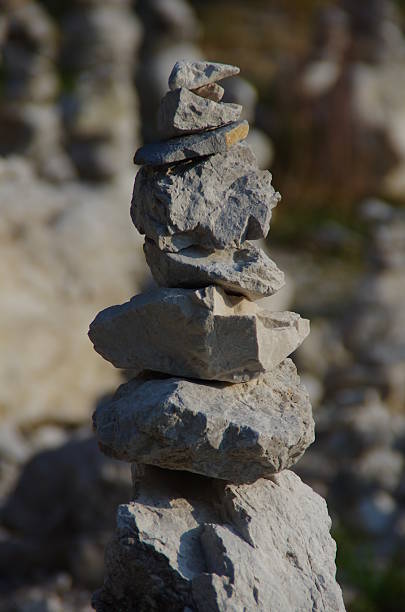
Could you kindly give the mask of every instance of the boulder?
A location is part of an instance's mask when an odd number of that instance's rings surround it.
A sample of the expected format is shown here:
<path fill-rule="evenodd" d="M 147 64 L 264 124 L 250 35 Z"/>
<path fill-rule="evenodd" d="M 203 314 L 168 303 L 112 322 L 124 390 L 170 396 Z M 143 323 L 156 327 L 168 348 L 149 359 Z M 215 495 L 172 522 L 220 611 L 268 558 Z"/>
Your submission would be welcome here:
<path fill-rule="evenodd" d="M 166 138 L 193 133 L 222 126 L 231 122 L 236 121 L 240 118 L 242 107 L 239 105 L 231 103 L 219 103 L 200 96 L 184 88 L 168 92 L 161 101 L 158 113 L 158 130 L 162 137 Z"/>
<path fill-rule="evenodd" d="M 257 169 L 255 156 L 246 144 L 238 143 L 226 153 L 221 153 L 201 159 L 179 163 L 172 167 L 142 167 L 136 177 L 131 208 L 132 219 L 138 230 L 152 240 L 163 250 L 178 251 L 192 245 L 199 245 L 208 249 L 238 247 L 247 239 L 258 239 L 267 236 L 272 210 L 281 198 L 271 184 L 271 173 Z"/>
<path fill-rule="evenodd" d="M 314 426 L 308 394 L 301 385 L 294 363 L 288 359 L 272 370 L 247 383 L 234 384 L 224 383 L 204 383 L 176 378 L 137 378 L 120 387 L 111 402 L 101 404 L 94 414 L 93 420 L 99 443 L 104 453 L 118 459 L 152 465 L 173 470 L 185 470 L 238 483 L 248 483 L 271 475 L 294 465 L 314 440 Z"/>
<path fill-rule="evenodd" d="M 107 575 L 103 586 L 94 596 L 93 605 L 98 612 L 108 612 L 113 609 L 132 612 L 136 610 L 205 612 L 210 611 L 227 612 L 269 610 L 276 612 L 317 610 L 321 612 L 344 612 L 342 592 L 335 580 L 335 560 L 336 546 L 329 533 L 331 523 L 325 501 L 316 494 L 293 473 L 285 471 L 269 480 L 259 480 L 253 484 L 236 486 L 201 477 L 151 468 L 147 468 L 143 479 L 137 483 L 137 501 L 119 507 L 116 536 L 106 552 Z"/>
<path fill-rule="evenodd" d="M 292 352 L 293 352 L 309 333 L 309 321 L 292 312 L 272 312 L 261 309 L 255 304 L 237 296 L 229 296 L 220 288 L 210 286 L 199 290 L 161 288 L 135 296 L 128 302 L 108 308 L 100 312 L 90 326 L 89 335 L 96 351 L 116 367 L 142 371 L 154 371 L 186 377 L 235 382 L 247 381 L 276 366 Z"/>
<path fill-rule="evenodd" d="M 168 82 L 170 90 L 174 90 L 181 87 L 191 89 L 195 89 L 204 85 L 215 82 L 234 75 L 239 74 L 240 70 L 238 67 L 230 65 L 205 61 L 192 61 L 182 60 L 176 62 L 170 74 Z"/>
<path fill-rule="evenodd" d="M 264 252 L 248 242 L 244 243 L 240 249 L 230 248 L 219 251 L 210 251 L 194 246 L 175 253 L 160 250 L 153 241 L 146 239 L 144 246 L 146 260 L 156 281 L 160 286 L 193 288 L 202 287 L 213 284 L 223 287 L 229 293 L 240 294 L 252 300 L 272 295 L 284 286 L 284 274 Z"/>
<path fill-rule="evenodd" d="M 249 125 L 247 121 L 238 121 L 223 127 L 199 134 L 194 134 L 161 142 L 147 144 L 137 150 L 134 159 L 134 164 L 162 165 L 213 154 L 226 152 L 236 143 L 246 138 L 249 130 Z"/>

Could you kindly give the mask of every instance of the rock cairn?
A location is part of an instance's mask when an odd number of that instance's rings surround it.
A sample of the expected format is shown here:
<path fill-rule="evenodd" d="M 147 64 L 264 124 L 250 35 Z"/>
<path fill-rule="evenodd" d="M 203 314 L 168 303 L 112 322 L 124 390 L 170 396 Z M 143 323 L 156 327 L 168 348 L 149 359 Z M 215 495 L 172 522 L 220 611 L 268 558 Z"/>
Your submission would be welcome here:
<path fill-rule="evenodd" d="M 0 29 L 0 67 L 1 71 L 0 120 L 0 156 L 23 155 L 32 162 L 37 172 L 43 177 L 51 181 L 60 182 L 74 178 L 74 169 L 63 148 L 63 132 L 58 107 L 58 98 L 60 94 L 60 84 L 56 69 L 58 50 L 58 33 L 57 28 L 43 7 L 34 0 L 6 0 L 1 4 Z"/>
<path fill-rule="evenodd" d="M 100 182 L 109 181 L 125 170 L 128 164 L 127 151 L 131 149 L 137 140 L 138 118 L 137 97 L 133 84 L 133 69 L 142 35 L 141 25 L 132 10 L 130 0 L 107 2 L 100 0 L 75 0 L 69 3 L 69 9 L 62 24 L 63 40 L 61 63 L 65 79 L 69 85 L 63 100 L 63 110 L 68 150 L 81 178 Z"/>
<path fill-rule="evenodd" d="M 104 586 L 94 595 L 93 606 L 100 612 L 114 609 L 137 610 L 328 610 L 344 610 L 340 589 L 335 580 L 335 544 L 329 534 L 330 522 L 325 502 L 289 470 L 315 438 L 310 401 L 289 356 L 309 333 L 309 322 L 290 312 L 269 312 L 253 301 L 276 293 L 283 285 L 283 272 L 250 241 L 266 236 L 272 212 L 280 197 L 272 186 L 270 172 L 259 170 L 253 153 L 243 141 L 248 132 L 248 121 L 240 121 L 241 106 L 220 102 L 224 90 L 217 82 L 240 72 L 235 66 L 204 62 L 179 61 L 174 67 L 158 115 L 158 126 L 164 142 L 146 145 L 137 151 L 134 162 L 142 165 L 135 179 L 131 213 L 134 224 L 146 237 L 144 249 L 148 263 L 159 287 L 99 313 L 91 325 L 89 335 L 97 352 L 118 367 L 130 370 L 136 377 L 120 387 L 110 402 L 102 404 L 94 413 L 94 427 L 103 453 L 132 463 L 135 501 L 119 507 L 117 535 L 106 551 L 106 576 Z"/>

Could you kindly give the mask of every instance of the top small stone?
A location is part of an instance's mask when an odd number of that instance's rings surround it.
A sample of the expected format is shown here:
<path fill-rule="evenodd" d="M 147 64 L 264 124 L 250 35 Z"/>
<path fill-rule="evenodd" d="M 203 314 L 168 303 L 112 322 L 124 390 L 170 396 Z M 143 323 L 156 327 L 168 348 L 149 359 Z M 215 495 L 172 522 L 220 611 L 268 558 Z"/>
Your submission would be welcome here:
<path fill-rule="evenodd" d="M 182 60 L 175 63 L 169 78 L 168 84 L 171 91 L 183 87 L 192 90 L 203 86 L 237 74 L 241 71 L 235 66 L 224 64 L 205 61 L 190 61 Z"/>

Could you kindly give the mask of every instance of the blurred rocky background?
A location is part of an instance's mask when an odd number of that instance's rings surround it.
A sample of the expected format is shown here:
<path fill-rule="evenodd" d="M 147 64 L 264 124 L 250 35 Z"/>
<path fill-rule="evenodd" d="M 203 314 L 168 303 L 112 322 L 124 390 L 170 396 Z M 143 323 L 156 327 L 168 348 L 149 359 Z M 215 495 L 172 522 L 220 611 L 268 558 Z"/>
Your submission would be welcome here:
<path fill-rule="evenodd" d="M 241 75 L 226 87 L 226 100 L 241 103 L 251 125 L 250 142 L 263 168 L 270 168 L 284 198 L 275 215 L 269 248 L 272 258 L 289 273 L 289 291 L 281 296 L 284 305 L 312 319 L 312 332 L 295 356 L 313 401 L 318 438 L 297 467 L 297 473 L 327 499 L 339 548 L 337 561 L 347 607 L 352 612 L 402 612 L 405 605 L 405 2 L 342 0 L 136 0 L 3 0 L 0 4 L 0 388 L 0 612 L 89 612 L 91 591 L 102 582 L 104 546 L 113 531 L 116 506 L 132 497 L 127 465 L 106 459 L 97 449 L 90 430 L 91 412 L 117 386 L 117 372 L 94 353 L 86 336 L 89 323 L 100 309 L 121 301 L 151 283 L 141 253 L 142 241 L 129 221 L 133 155 L 137 146 L 154 138 L 154 119 L 159 99 L 166 91 L 168 74 L 177 58 L 205 58 L 240 65 Z"/>

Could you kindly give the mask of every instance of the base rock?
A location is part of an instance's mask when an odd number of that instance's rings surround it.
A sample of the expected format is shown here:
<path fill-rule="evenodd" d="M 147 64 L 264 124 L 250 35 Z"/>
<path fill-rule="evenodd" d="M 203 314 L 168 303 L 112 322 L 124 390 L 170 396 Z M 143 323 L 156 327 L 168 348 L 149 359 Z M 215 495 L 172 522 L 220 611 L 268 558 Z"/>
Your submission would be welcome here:
<path fill-rule="evenodd" d="M 222 250 L 210 251 L 197 247 L 190 247 L 176 253 L 162 251 L 151 241 L 146 239 L 144 246 L 144 251 L 147 263 L 151 270 L 154 278 L 160 286 L 193 288 L 206 286 L 211 284 L 220 286 L 227 292 L 242 295 L 251 300 L 259 299 L 273 295 L 284 286 L 284 274 L 264 252 L 248 242 L 244 243 L 240 249 L 231 248 Z"/>
<path fill-rule="evenodd" d="M 325 501 L 316 494 L 293 473 L 285 471 L 269 480 L 258 480 L 255 484 L 235 486 L 185 473 L 146 468 L 144 476 L 138 485 L 136 502 L 119 507 L 116 536 L 106 552 L 106 576 L 104 585 L 94 596 L 93 605 L 98 612 L 109 612 L 113 610 L 137 611 L 198 612 L 255 612 L 259 610 L 275 612 L 302 612 L 312 610 L 322 612 L 344 612 L 341 590 L 335 580 L 335 544 L 329 533 L 331 523 Z"/>
<path fill-rule="evenodd" d="M 230 296 L 218 287 L 210 286 L 199 290 L 159 288 L 136 296 L 124 304 L 112 306 L 100 312 L 90 326 L 89 335 L 96 351 L 116 367 L 140 372 L 149 370 L 179 376 L 209 380 L 240 382 L 256 378 L 260 373 L 274 368 L 298 347 L 309 333 L 309 321 L 292 312 L 272 312 L 259 308 L 256 304 L 237 296 Z"/>
<path fill-rule="evenodd" d="M 289 359 L 252 382 L 233 385 L 225 383 L 201 383 L 175 378 L 155 379 L 135 379 L 120 387 L 111 402 L 101 404 L 95 413 L 93 419 L 100 446 L 103 452 L 118 459 L 152 465 L 168 469 L 185 470 L 238 483 L 245 483 L 268 477 L 295 464 L 314 439 L 314 426 L 309 398 L 299 379 L 294 363 Z"/>
<path fill-rule="evenodd" d="M 208 249 L 238 247 L 246 240 L 260 239 L 267 235 L 271 218 L 271 212 L 281 198 L 271 184 L 271 173 L 257 169 L 256 157 L 246 143 L 237 143 L 226 153 L 220 153 L 206 158 L 178 163 L 171 167 L 159 167 L 143 166 L 136 175 L 131 208 L 131 217 L 138 230 L 156 243 L 162 250 L 177 251 L 196 244 Z"/>

